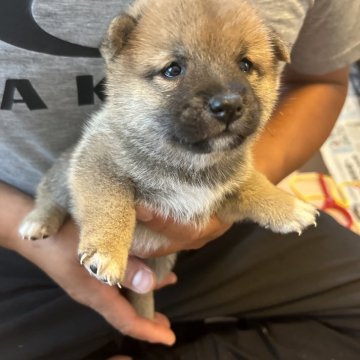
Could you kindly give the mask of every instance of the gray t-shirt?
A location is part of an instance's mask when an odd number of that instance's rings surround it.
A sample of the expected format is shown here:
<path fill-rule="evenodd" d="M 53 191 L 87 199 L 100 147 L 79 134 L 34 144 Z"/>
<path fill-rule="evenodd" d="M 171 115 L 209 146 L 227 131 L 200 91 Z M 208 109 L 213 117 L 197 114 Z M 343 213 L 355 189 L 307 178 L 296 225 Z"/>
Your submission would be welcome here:
<path fill-rule="evenodd" d="M 48 0 L 30 0 L 19 3 L 12 0 L 1 0 L 0 7 L 0 180 L 32 195 L 42 175 L 60 153 L 78 139 L 84 122 L 102 103 L 101 81 L 104 75 L 103 61 L 96 50 L 110 20 L 128 5 L 129 0 L 66 0 L 59 2 Z M 315 74 L 331 71 L 349 64 L 360 57 L 360 10 L 359 1 L 346 0 L 253 0 L 262 14 L 285 41 L 292 45 L 292 62 L 297 71 Z"/>

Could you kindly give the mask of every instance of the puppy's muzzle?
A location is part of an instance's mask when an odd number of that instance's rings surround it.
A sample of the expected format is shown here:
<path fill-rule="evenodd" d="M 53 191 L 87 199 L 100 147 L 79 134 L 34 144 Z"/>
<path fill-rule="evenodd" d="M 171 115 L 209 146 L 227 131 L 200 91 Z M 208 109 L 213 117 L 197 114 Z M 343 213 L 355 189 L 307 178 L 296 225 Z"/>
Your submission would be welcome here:
<path fill-rule="evenodd" d="M 174 116 L 167 116 L 167 130 L 169 133 L 171 141 L 178 143 L 192 151 L 199 152 L 207 152 L 227 150 L 241 145 L 247 137 L 255 131 L 259 122 L 258 118 L 259 112 L 258 106 L 253 92 L 247 84 L 237 82 L 225 87 L 215 86 L 208 86 L 200 91 L 196 91 L 194 95 L 188 94 L 189 98 L 177 102 L 180 112 L 174 112 Z"/>
<path fill-rule="evenodd" d="M 219 121 L 223 123 L 228 126 L 238 118 L 240 117 L 242 112 L 243 106 L 243 100 L 241 95 L 237 93 L 229 92 L 225 92 L 216 95 L 210 98 L 208 105 L 209 105 L 209 109 L 212 115 Z"/>

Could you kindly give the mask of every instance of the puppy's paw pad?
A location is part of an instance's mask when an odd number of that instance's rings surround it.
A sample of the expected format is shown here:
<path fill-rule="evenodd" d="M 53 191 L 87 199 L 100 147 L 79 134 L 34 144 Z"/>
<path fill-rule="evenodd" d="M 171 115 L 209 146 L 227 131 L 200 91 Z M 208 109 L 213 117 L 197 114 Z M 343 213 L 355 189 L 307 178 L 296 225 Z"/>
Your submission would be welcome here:
<path fill-rule="evenodd" d="M 33 240 L 44 239 L 48 237 L 54 233 L 48 225 L 41 222 L 33 221 L 29 220 L 25 220 L 21 225 L 19 229 L 19 233 L 24 240 Z"/>
<path fill-rule="evenodd" d="M 102 254 L 96 251 L 79 251 L 79 257 L 80 263 L 85 267 L 89 274 L 95 277 L 102 282 L 112 286 L 121 283 L 124 276 L 126 264 L 123 264 L 110 256 Z"/>

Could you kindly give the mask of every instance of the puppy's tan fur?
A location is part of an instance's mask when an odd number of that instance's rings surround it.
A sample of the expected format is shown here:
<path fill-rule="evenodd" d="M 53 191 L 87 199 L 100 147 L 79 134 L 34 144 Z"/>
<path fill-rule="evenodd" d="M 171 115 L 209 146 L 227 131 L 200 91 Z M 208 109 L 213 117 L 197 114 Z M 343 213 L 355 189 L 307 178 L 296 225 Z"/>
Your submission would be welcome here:
<path fill-rule="evenodd" d="M 281 61 L 288 61 L 287 50 L 275 33 L 264 23 L 253 8 L 245 1 L 229 0 L 138 0 L 128 11 L 112 21 L 101 49 L 107 65 L 107 99 L 102 109 L 91 118 L 77 146 L 64 154 L 45 177 L 39 187 L 35 210 L 25 219 L 20 231 L 24 238 L 35 239 L 51 235 L 58 229 L 68 209 L 79 225 L 81 229 L 79 251 L 80 261 L 93 275 L 112 285 L 122 281 L 129 253 L 136 254 L 165 247 L 169 240 L 136 223 L 134 205 L 138 204 L 149 208 L 165 217 L 170 216 L 180 223 L 194 223 L 198 226 L 205 226 L 213 214 L 226 221 L 249 219 L 278 232 L 300 231 L 315 221 L 316 211 L 310 206 L 273 186 L 265 177 L 254 170 L 251 157 L 251 144 L 270 116 L 276 101 Z M 239 100 L 236 116 L 226 124 L 218 113 L 209 112 L 208 104 L 219 94 L 235 97 Z M 153 307 L 151 294 L 144 297 L 132 294 L 132 301 L 142 315 L 153 317 Z M 175 255 L 148 261 L 160 277 L 164 277 L 174 263 Z M 181 75 L 173 79 L 166 78 L 161 71 L 175 61 L 180 62 L 185 70 Z M 238 63 L 249 58 L 254 65 L 253 70 L 242 72 Z"/>

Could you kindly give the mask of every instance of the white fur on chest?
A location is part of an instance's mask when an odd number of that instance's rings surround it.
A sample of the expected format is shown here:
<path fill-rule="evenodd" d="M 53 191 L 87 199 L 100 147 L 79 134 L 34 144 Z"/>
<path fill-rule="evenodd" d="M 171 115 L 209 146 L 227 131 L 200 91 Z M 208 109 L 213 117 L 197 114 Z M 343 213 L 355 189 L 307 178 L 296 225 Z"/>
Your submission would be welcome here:
<path fill-rule="evenodd" d="M 175 184 L 170 181 L 165 185 L 161 187 L 161 192 L 152 199 L 151 203 L 140 198 L 136 199 L 140 204 L 154 210 L 163 217 L 171 216 L 176 221 L 180 223 L 196 223 L 197 226 L 201 227 L 206 225 L 222 200 L 227 188 L 226 186 L 219 186 L 211 188 L 207 186 L 200 186 L 185 184 Z M 160 234 L 155 233 L 142 224 L 138 223 L 135 230 L 134 240 L 130 252 L 135 254 L 150 253 L 157 250 L 162 247 L 167 246 L 169 239 Z"/>
<path fill-rule="evenodd" d="M 214 186 L 214 187 L 194 185 L 184 183 L 168 181 L 163 183 L 159 191 L 154 196 L 151 202 L 138 198 L 139 202 L 154 210 L 163 217 L 172 217 L 176 221 L 183 223 L 187 223 L 195 221 L 200 225 L 204 225 L 217 208 L 223 197 L 227 187 L 225 186 Z"/>

